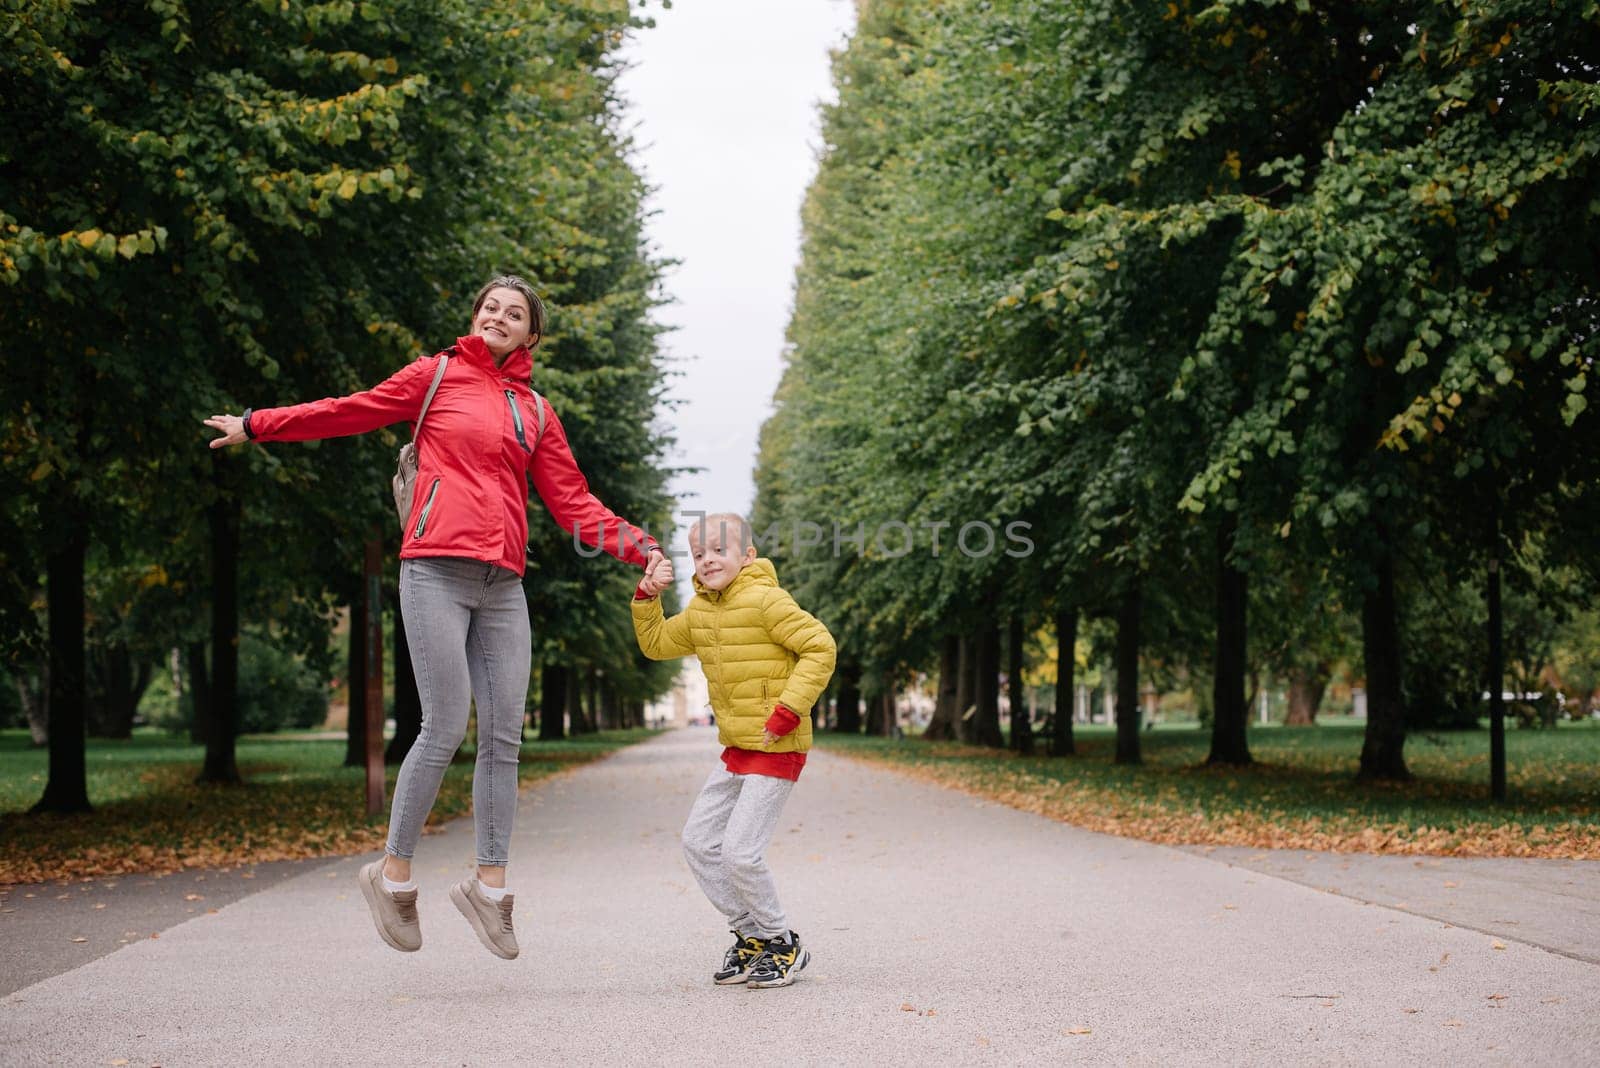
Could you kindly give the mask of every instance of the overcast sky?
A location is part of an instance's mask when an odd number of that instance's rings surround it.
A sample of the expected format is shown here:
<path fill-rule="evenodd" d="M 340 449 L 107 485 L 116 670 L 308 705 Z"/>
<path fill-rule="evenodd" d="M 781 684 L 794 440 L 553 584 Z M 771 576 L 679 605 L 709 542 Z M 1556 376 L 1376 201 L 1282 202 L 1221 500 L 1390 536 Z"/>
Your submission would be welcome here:
<path fill-rule="evenodd" d="M 673 303 L 660 310 L 657 318 L 676 329 L 662 339 L 676 377 L 670 394 L 682 403 L 669 417 L 679 440 L 673 463 L 705 469 L 674 481 L 681 527 L 684 510 L 749 512 L 758 437 L 782 369 L 783 334 L 790 314 L 800 235 L 799 213 L 805 190 L 815 172 L 819 133 L 818 103 L 832 98 L 828 52 L 843 45 L 854 24 L 851 0 L 677 0 L 670 11 L 650 3 L 657 26 L 636 35 L 623 54 L 632 65 L 621 82 L 638 148 L 635 160 L 654 189 L 648 233 L 658 255 L 680 261 L 665 279 Z M 685 534 L 680 528 L 673 539 L 681 550 Z M 680 562 L 680 580 L 690 569 Z"/>

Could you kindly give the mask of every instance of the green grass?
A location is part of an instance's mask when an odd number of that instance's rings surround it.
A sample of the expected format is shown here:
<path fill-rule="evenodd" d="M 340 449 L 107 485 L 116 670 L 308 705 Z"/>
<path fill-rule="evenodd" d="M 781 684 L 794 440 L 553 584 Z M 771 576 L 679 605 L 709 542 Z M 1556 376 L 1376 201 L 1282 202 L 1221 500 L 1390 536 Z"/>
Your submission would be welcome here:
<path fill-rule="evenodd" d="M 1167 725 L 1141 734 L 1142 766 L 1113 765 L 1114 731 L 1109 727 L 1077 727 L 1078 756 L 1068 758 L 1028 757 L 945 743 L 826 735 L 823 744 L 837 751 L 902 767 L 914 774 L 1086 826 L 1161 841 L 1476 855 L 1600 856 L 1600 723 L 1566 724 L 1552 730 L 1511 730 L 1507 732 L 1508 803 L 1489 801 L 1488 731 L 1413 733 L 1405 754 L 1416 781 L 1400 784 L 1355 782 L 1363 728 L 1360 720 L 1344 720 L 1309 728 L 1251 727 L 1250 745 L 1256 764 L 1245 768 L 1206 768 L 1210 734 L 1192 725 Z"/>
<path fill-rule="evenodd" d="M 96 810 L 80 816 L 33 816 L 25 812 L 44 792 L 48 758 L 44 750 L 31 749 L 26 731 L 0 731 L 0 839 L 7 843 L 0 857 L 0 883 L 32 882 L 61 877 L 216 866 L 318 855 L 358 853 L 381 846 L 388 813 L 369 820 L 364 807 L 364 769 L 343 767 L 345 740 L 286 735 L 248 736 L 240 740 L 235 753 L 243 785 L 197 785 L 194 781 L 203 761 L 203 748 L 158 732 L 140 732 L 126 741 L 89 740 L 86 756 L 89 800 Z M 607 755 L 654 732 L 617 730 L 550 743 L 528 741 L 522 748 L 520 780 L 524 784 Z M 476 752 L 468 743 L 447 772 L 429 826 L 470 812 L 472 761 Z M 387 768 L 386 790 L 392 791 L 396 767 Z"/>

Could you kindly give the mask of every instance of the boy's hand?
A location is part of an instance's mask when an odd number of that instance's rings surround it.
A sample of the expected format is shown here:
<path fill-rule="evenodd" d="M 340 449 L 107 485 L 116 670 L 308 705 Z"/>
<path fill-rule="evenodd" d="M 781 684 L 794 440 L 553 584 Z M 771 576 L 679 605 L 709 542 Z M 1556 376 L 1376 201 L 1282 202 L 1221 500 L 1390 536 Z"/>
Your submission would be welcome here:
<path fill-rule="evenodd" d="M 654 597 L 673 584 L 674 578 L 671 560 L 660 552 L 652 552 L 643 579 L 639 585 L 639 591 L 647 597 Z"/>
<path fill-rule="evenodd" d="M 778 741 L 780 736 L 768 729 L 763 728 L 763 746 L 770 746 Z"/>

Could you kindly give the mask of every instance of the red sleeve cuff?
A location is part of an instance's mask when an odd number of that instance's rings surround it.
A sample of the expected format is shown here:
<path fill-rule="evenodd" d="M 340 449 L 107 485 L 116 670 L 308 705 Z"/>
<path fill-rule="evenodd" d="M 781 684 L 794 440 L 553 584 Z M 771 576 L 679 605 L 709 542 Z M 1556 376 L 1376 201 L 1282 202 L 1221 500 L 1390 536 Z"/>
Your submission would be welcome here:
<path fill-rule="evenodd" d="M 655 595 L 646 593 L 643 589 L 642 584 L 636 588 L 634 600 L 649 600 L 653 599 Z"/>
<path fill-rule="evenodd" d="M 796 729 L 801 721 L 799 715 L 782 704 L 778 704 L 766 722 L 765 728 L 772 733 L 780 737 L 787 735 Z"/>

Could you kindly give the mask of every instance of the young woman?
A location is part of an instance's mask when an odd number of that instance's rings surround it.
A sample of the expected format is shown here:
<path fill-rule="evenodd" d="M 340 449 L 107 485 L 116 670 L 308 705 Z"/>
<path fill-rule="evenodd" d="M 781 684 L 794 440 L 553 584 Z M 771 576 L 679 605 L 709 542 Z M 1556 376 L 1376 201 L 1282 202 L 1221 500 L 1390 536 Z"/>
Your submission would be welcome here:
<path fill-rule="evenodd" d="M 246 410 L 242 416 L 216 415 L 203 422 L 223 434 L 210 442 L 212 449 L 252 441 L 302 441 L 362 433 L 404 420 L 415 422 L 444 355 L 450 357 L 416 441 L 419 465 L 411 511 L 402 529 L 400 596 L 422 707 L 422 730 L 400 769 L 394 792 L 385 857 L 362 868 L 359 882 L 381 939 L 397 950 L 416 951 L 422 943 L 410 862 L 447 766 L 465 737 L 470 698 L 477 699 L 478 739 L 473 795 L 478 874 L 453 886 L 449 894 L 487 949 L 506 960 L 518 955 L 505 872 L 517 801 L 517 764 L 531 661 L 530 621 L 521 581 L 526 561 L 528 477 L 558 525 L 623 560 L 644 566 L 648 577 L 671 583 L 671 565 L 652 537 L 622 520 L 591 494 L 556 414 L 530 388 L 532 353 L 544 331 L 544 308 L 531 286 L 517 276 L 500 276 L 483 286 L 473 304 L 470 333 L 444 353 L 418 360 L 368 391 L 288 407 Z"/>

